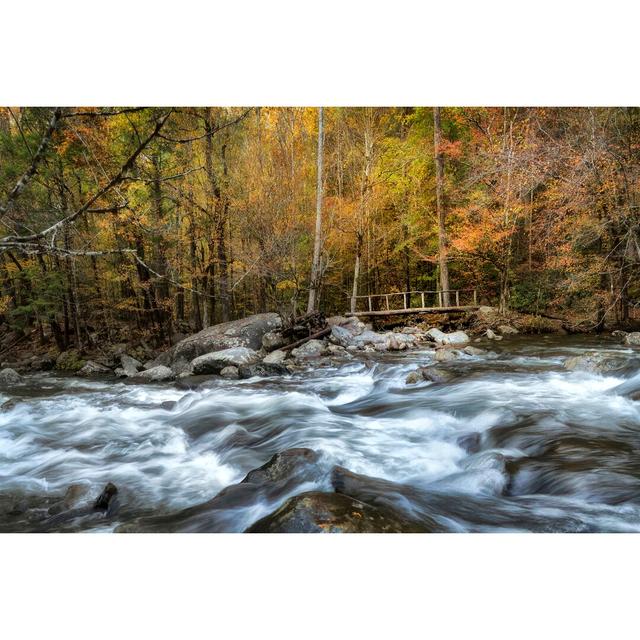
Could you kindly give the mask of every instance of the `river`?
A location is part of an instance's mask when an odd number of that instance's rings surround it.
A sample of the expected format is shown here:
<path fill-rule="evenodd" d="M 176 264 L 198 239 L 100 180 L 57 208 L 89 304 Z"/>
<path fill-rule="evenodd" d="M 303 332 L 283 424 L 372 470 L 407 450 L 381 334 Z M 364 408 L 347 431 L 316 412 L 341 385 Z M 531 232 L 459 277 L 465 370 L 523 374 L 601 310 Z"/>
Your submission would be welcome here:
<path fill-rule="evenodd" d="M 45 373 L 28 376 L 25 384 L 0 394 L 0 495 L 6 502 L 20 498 L 37 501 L 63 495 L 70 485 L 78 484 L 94 499 L 108 481 L 118 486 L 121 508 L 116 517 L 50 521 L 45 531 L 112 531 L 143 516 L 167 516 L 155 530 L 242 531 L 283 504 L 290 497 L 309 490 L 333 491 L 331 470 L 338 465 L 358 475 L 355 499 L 392 506 L 412 520 L 434 522 L 441 531 L 638 531 L 640 522 L 640 403 L 614 389 L 638 373 L 637 352 L 606 337 L 517 337 L 480 345 L 492 352 L 439 365 L 453 375 L 446 383 L 405 384 L 408 372 L 433 360 L 428 349 L 392 354 L 365 354 L 351 361 L 290 376 L 236 381 L 211 378 L 192 386 L 181 382 L 152 385 L 74 378 Z M 320 453 L 318 463 L 276 492 L 253 491 L 184 527 L 170 515 L 208 500 L 283 450 L 304 446 Z M 565 370 L 564 359 L 595 349 L 627 360 L 624 370 L 603 374 Z M 0 525 L 3 531 L 42 530 L 42 519 L 15 516 Z"/>

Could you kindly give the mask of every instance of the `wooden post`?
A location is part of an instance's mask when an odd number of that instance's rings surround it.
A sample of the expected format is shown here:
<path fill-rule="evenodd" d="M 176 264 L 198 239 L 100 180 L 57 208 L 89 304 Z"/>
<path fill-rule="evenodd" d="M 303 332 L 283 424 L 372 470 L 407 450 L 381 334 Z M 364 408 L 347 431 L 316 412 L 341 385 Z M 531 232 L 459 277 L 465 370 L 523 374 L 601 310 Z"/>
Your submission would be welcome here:
<path fill-rule="evenodd" d="M 407 298 L 406 293 L 405 291 L 402 295 L 403 301 L 403 306 L 406 311 L 407 308 Z"/>
<path fill-rule="evenodd" d="M 460 307 L 459 294 L 459 290 L 456 290 L 456 306 Z"/>
<path fill-rule="evenodd" d="M 477 291 L 475 288 L 473 291 L 473 295 L 474 305 L 477 305 Z"/>
<path fill-rule="evenodd" d="M 443 306 L 442 299 L 442 290 L 438 291 L 438 297 L 439 307 L 441 307 Z"/>
<path fill-rule="evenodd" d="M 368 297 L 368 303 L 369 311 L 372 311 L 372 299 L 370 295 Z"/>
<path fill-rule="evenodd" d="M 422 308 L 425 308 L 425 295 L 423 290 L 421 293 L 421 296 Z"/>
<path fill-rule="evenodd" d="M 386 306 L 387 310 L 390 310 L 389 301 L 389 296 L 387 293 L 385 296 L 386 302 Z"/>

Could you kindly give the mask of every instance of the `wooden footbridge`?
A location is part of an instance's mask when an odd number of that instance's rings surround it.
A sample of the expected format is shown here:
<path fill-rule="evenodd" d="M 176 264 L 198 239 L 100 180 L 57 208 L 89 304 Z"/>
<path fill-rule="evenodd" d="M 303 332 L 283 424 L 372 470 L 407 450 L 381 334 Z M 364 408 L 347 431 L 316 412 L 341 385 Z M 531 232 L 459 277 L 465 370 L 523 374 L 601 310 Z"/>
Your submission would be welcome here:
<path fill-rule="evenodd" d="M 478 309 L 476 289 L 458 289 L 454 290 L 426 291 L 410 291 L 356 296 L 350 297 L 351 309 L 347 316 L 384 316 L 423 313 L 441 313 L 470 311 Z"/>

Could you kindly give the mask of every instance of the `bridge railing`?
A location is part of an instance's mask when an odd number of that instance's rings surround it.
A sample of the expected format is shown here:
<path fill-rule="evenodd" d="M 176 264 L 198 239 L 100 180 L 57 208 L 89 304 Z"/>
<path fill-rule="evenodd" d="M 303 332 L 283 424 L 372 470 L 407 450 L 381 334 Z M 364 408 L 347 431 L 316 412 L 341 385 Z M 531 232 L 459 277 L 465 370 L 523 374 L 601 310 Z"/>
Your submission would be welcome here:
<path fill-rule="evenodd" d="M 477 289 L 434 290 L 393 292 L 380 294 L 350 296 L 350 305 L 351 313 L 362 312 L 412 310 L 459 307 L 464 306 L 477 306 Z"/>

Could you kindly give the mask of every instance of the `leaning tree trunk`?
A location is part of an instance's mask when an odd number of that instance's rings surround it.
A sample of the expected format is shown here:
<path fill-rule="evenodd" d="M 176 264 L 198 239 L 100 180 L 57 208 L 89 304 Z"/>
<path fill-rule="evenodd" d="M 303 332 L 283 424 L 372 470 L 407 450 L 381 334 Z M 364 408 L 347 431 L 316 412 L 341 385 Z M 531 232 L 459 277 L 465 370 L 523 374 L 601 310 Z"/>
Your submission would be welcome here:
<path fill-rule="evenodd" d="M 438 240 L 439 250 L 438 254 L 440 278 L 440 287 L 443 293 L 443 302 L 444 306 L 449 306 L 449 277 L 447 259 L 447 242 L 445 221 L 446 217 L 444 206 L 444 159 L 441 148 L 441 136 L 440 107 L 434 107 L 433 113 L 434 117 L 434 146 L 436 177 L 436 207 L 438 222 Z"/>

